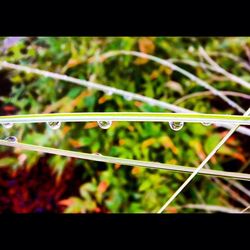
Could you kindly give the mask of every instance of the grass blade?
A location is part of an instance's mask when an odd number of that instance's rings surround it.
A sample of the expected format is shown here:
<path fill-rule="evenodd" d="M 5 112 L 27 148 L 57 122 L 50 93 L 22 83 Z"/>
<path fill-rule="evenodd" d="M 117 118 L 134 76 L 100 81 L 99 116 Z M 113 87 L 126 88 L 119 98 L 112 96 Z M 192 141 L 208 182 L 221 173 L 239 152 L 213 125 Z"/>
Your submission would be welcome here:
<path fill-rule="evenodd" d="M 24 150 L 34 151 L 38 152 L 64 156 L 87 160 L 91 160 L 99 162 L 118 164 L 129 166 L 133 166 L 146 167 L 154 169 L 159 169 L 166 170 L 183 173 L 192 173 L 197 169 L 193 167 L 186 167 L 177 165 L 167 164 L 156 162 L 152 162 L 135 160 L 115 157 L 86 153 L 78 152 L 47 147 L 29 144 L 19 143 L 12 143 L 4 140 L 0 140 L 0 145 L 12 147 L 17 148 Z M 224 171 L 207 169 L 203 169 L 198 173 L 209 176 L 214 176 L 224 178 L 230 178 L 239 180 L 250 181 L 250 174 L 241 173 Z"/>
<path fill-rule="evenodd" d="M 195 122 L 220 123 L 234 124 L 235 123 L 245 125 L 250 125 L 250 117 L 246 116 L 233 115 L 221 114 L 190 114 L 184 113 L 146 112 L 87 112 L 85 113 L 61 113 L 39 114 L 14 115 L 8 116 L 0 116 L 0 123 L 12 122 L 15 123 L 26 123 L 49 122 L 53 122 L 57 121 L 66 122 L 71 122 L 104 121 L 118 121 L 151 122 Z"/>
<path fill-rule="evenodd" d="M 202 210 L 206 210 L 214 212 L 233 213 L 239 213 L 240 211 L 240 209 L 224 207 L 220 206 L 212 205 L 194 204 L 188 204 L 183 206 L 182 207 L 182 208 L 186 208 Z"/>
<path fill-rule="evenodd" d="M 180 98 L 174 102 L 175 105 L 179 105 L 180 103 L 184 102 L 189 99 L 198 97 L 198 98 L 206 96 L 209 96 L 214 95 L 209 91 L 201 91 L 203 92 L 198 92 L 187 95 L 184 96 Z M 229 96 L 234 96 L 239 97 L 241 98 L 250 100 L 250 95 L 239 92 L 229 91 L 221 91 L 224 95 Z"/>
<path fill-rule="evenodd" d="M 204 58 L 214 69 L 216 69 L 218 73 L 220 73 L 225 76 L 229 79 L 235 82 L 236 82 L 246 88 L 250 89 L 250 83 L 249 83 L 242 79 L 237 76 L 234 75 L 228 72 L 217 64 L 215 61 L 213 61 L 202 47 L 199 47 L 199 52 Z"/>

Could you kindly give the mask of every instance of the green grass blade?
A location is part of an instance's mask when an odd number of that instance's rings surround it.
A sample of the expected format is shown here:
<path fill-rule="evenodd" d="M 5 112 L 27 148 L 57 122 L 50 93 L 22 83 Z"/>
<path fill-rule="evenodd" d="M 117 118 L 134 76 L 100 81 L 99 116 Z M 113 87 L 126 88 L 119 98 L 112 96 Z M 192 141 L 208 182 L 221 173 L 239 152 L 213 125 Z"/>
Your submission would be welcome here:
<path fill-rule="evenodd" d="M 220 114 L 195 114 L 171 113 L 141 112 L 96 112 L 94 113 L 88 112 L 84 113 L 63 113 L 41 114 L 14 115 L 8 116 L 0 116 L 0 123 L 12 122 L 15 123 L 31 123 L 60 121 L 63 122 L 77 122 L 100 121 L 118 121 L 149 122 L 189 122 L 224 123 L 233 124 L 235 123 L 243 125 L 250 125 L 250 117 L 245 116 Z"/>

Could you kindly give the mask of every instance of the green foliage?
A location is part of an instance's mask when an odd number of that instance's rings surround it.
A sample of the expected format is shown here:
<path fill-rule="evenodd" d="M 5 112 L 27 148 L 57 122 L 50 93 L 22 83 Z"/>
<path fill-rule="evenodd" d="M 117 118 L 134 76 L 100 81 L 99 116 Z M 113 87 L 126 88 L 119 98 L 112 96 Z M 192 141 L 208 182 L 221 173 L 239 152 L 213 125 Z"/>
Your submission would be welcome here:
<path fill-rule="evenodd" d="M 32 67 L 65 74 L 82 79 L 90 80 L 171 103 L 188 94 L 205 90 L 180 74 L 172 71 L 156 63 L 129 56 L 119 56 L 110 58 L 101 62 L 90 63 L 90 58 L 99 56 L 105 52 L 112 50 L 135 50 L 150 53 L 161 58 L 189 59 L 199 62 L 200 58 L 197 48 L 200 44 L 209 52 L 217 52 L 214 58 L 218 64 L 234 74 L 248 80 L 249 72 L 229 57 L 220 54 L 227 53 L 239 56 L 245 55 L 244 46 L 249 46 L 250 42 L 249 38 L 188 38 L 170 37 L 145 38 L 115 37 L 102 38 L 62 37 L 39 37 L 32 40 L 27 38 L 27 43 L 21 41 L 9 49 L 7 54 L 1 55 L 0 59 Z M 44 124 L 38 125 L 18 125 L 18 129 L 14 127 L 8 131 L 0 128 L 1 135 L 9 134 L 19 136 L 19 141 L 34 144 L 86 152 L 97 153 L 124 158 L 138 159 L 183 165 L 196 166 L 201 160 L 200 156 L 209 153 L 218 142 L 221 137 L 221 130 L 212 126 L 206 127 L 199 124 L 186 124 L 181 131 L 175 132 L 170 129 L 167 123 L 131 122 L 117 122 L 109 129 L 104 131 L 92 123 L 71 123 L 63 124 L 60 131 L 51 131 Z M 109 164 L 78 160 L 75 164 L 81 166 L 86 169 L 79 192 L 79 196 L 71 198 L 71 204 L 65 209 L 65 213 L 76 212 L 93 212 L 101 208 L 110 212 L 137 212 L 154 211 L 161 206 L 168 197 L 178 188 L 188 175 L 131 167 L 116 166 Z M 12 85 L 11 92 L 3 97 L 4 103 L 14 104 L 20 114 L 51 112 L 90 112 L 107 111 L 111 112 L 140 111 L 157 112 L 166 111 L 161 108 L 133 101 L 128 101 L 119 96 L 108 96 L 101 92 L 84 88 L 71 83 L 59 81 L 35 75 L 11 71 L 7 71 L 7 76 Z M 223 205 L 223 200 L 218 197 L 228 198 L 208 179 L 200 177 L 193 184 L 174 201 L 172 205 L 183 205 L 187 203 L 194 203 L 197 199 L 197 191 L 207 204 L 214 204 Z M 207 113 L 224 113 L 237 114 L 233 109 L 214 96 L 199 98 L 191 98 L 182 103 L 181 106 L 195 111 Z M 209 82 L 218 89 L 235 91 L 250 94 L 250 90 L 228 80 Z M 50 165 L 60 177 L 68 160 L 58 156 L 48 156 Z M 210 81 L 212 73 L 200 68 L 179 64 L 185 69 L 206 81 Z M 31 166 L 36 163 L 41 156 L 37 153 L 25 152 L 28 156 L 27 164 Z M 0 167 L 14 164 L 14 158 L 2 158 L 0 162 Z M 222 170 L 225 159 L 222 153 L 216 156 L 217 165 Z M 247 109 L 249 104 L 244 103 L 241 99 L 237 99 L 238 103 Z M 1 153 L 9 149 L 1 147 Z"/>

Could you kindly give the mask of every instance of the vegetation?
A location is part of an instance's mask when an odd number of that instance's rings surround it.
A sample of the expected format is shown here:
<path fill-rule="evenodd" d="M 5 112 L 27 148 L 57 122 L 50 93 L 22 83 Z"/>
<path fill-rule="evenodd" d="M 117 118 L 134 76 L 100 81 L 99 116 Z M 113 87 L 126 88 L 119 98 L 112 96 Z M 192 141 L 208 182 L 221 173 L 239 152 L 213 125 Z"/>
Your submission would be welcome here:
<path fill-rule="evenodd" d="M 47 113 L 72 113 L 109 112 L 116 115 L 109 129 L 102 129 L 94 119 L 82 122 L 62 122 L 61 126 L 55 130 L 38 122 L 16 123 L 8 129 L 4 125 L 0 128 L 3 139 L 15 136 L 20 143 L 46 147 L 48 151 L 27 151 L 19 148 L 11 149 L 11 142 L 0 140 L 0 185 L 4 191 L 0 191 L 0 212 L 33 212 L 46 211 L 71 213 L 90 212 L 157 212 L 191 174 L 180 171 L 169 171 L 165 169 L 142 168 L 138 161 L 191 167 L 195 170 L 226 135 L 227 131 L 238 123 L 243 124 L 220 148 L 204 166 L 203 171 L 219 170 L 224 172 L 233 172 L 237 180 L 218 178 L 222 175 L 197 175 L 192 183 L 180 193 L 167 208 L 165 212 L 194 212 L 198 211 L 239 212 L 249 206 L 250 198 L 249 183 L 238 177 L 243 173 L 249 174 L 249 138 L 250 134 L 249 117 L 242 115 L 250 108 L 250 38 L 233 38 L 121 37 L 33 37 L 11 40 L 1 37 L 2 43 L 0 81 L 1 85 L 0 98 L 1 123 L 11 122 L 6 115 L 22 115 L 18 118 L 27 119 L 31 113 L 44 118 L 56 116 Z M 148 114 L 178 112 L 169 114 L 172 121 L 178 117 L 198 117 L 198 122 L 184 120 L 184 126 L 178 131 L 172 130 L 168 122 L 136 121 L 118 121 L 117 117 L 125 115 L 119 112 L 139 112 L 136 119 L 142 117 L 144 111 Z M 32 183 L 21 192 L 27 197 L 20 196 L 20 186 L 9 184 L 10 180 L 21 183 L 29 173 L 32 177 Z M 55 155 L 41 152 L 51 153 L 52 148 L 83 153 L 90 158 L 61 154 L 57 151 Z M 44 180 L 52 178 L 54 185 L 46 191 L 32 188 Z M 48 167 L 51 171 L 40 173 L 34 169 Z M 116 159 L 136 160 L 129 165 Z M 114 157 L 116 161 L 98 161 Z M 23 201 L 22 205 L 16 205 L 18 199 Z M 211 120 L 219 117 L 226 120 Z M 46 202 L 39 202 L 43 196 Z M 42 197 L 38 194 L 43 191 Z"/>

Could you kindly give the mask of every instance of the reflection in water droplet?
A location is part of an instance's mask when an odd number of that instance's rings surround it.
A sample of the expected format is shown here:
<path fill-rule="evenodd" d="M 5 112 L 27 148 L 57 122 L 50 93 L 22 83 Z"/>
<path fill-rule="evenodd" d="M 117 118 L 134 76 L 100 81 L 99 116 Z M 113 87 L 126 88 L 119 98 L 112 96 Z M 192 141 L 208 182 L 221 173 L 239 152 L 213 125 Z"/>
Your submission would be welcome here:
<path fill-rule="evenodd" d="M 14 124 L 9 122 L 5 123 L 2 123 L 3 127 L 7 128 L 8 129 L 12 128 Z"/>
<path fill-rule="evenodd" d="M 212 124 L 208 122 L 202 122 L 202 125 L 206 126 L 210 126 Z"/>
<path fill-rule="evenodd" d="M 181 130 L 184 125 L 184 122 L 169 122 L 169 125 L 172 130 L 177 131 Z"/>
<path fill-rule="evenodd" d="M 16 143 L 17 142 L 17 138 L 14 136 L 10 136 L 5 139 L 5 140 L 12 143 Z"/>
<path fill-rule="evenodd" d="M 49 122 L 47 123 L 50 128 L 54 130 L 56 130 L 60 128 L 61 124 L 61 122 Z"/>
<path fill-rule="evenodd" d="M 103 129 L 107 129 L 112 125 L 112 121 L 98 121 L 97 124 L 98 122 L 99 127 Z"/>

